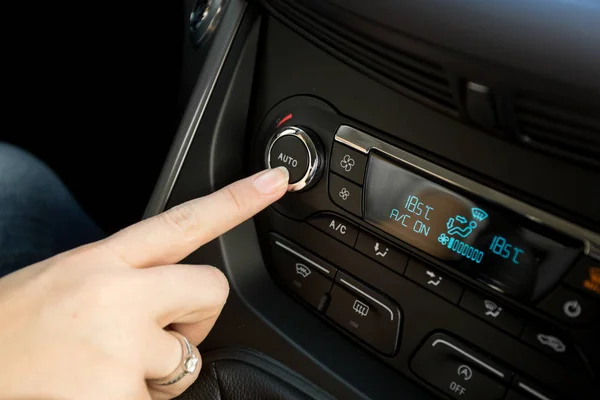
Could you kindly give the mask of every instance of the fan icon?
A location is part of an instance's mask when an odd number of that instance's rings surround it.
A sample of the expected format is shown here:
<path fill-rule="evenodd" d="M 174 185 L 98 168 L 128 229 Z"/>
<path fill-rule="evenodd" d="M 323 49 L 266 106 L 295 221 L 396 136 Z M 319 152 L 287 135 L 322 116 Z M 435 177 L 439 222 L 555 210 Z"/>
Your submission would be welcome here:
<path fill-rule="evenodd" d="M 345 155 L 340 162 L 340 166 L 347 172 L 350 172 L 354 166 L 355 164 L 355 160 L 349 155 Z"/>
<path fill-rule="evenodd" d="M 345 201 L 350 196 L 350 192 L 345 188 L 341 188 L 343 189 L 339 192 L 339 197 L 343 200 Z"/>
<path fill-rule="evenodd" d="M 445 234 L 443 232 L 438 238 L 438 242 L 445 246 L 449 241 L 449 237 Z"/>

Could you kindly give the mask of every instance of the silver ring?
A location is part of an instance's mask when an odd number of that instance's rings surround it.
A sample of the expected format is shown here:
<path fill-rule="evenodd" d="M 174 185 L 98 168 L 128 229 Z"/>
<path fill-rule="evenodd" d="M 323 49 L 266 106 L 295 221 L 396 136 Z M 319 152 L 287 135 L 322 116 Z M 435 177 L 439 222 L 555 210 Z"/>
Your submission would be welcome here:
<path fill-rule="evenodd" d="M 163 386 L 171 385 L 179 381 L 189 374 L 193 374 L 197 369 L 199 361 L 199 357 L 194 354 L 193 349 L 186 337 L 176 332 L 169 332 L 179 339 L 182 349 L 182 359 L 180 365 L 170 374 L 164 378 L 150 380 L 150 383 Z"/>

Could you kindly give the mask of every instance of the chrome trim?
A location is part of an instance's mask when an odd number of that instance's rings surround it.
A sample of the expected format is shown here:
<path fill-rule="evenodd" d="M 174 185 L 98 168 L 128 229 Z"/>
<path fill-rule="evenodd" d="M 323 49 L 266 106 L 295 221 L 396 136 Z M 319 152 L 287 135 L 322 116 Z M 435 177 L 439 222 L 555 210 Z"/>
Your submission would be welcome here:
<path fill-rule="evenodd" d="M 363 296 L 369 299 L 385 309 L 389 312 L 391 317 L 391 321 L 394 321 L 394 314 L 392 310 L 387 306 L 368 294 L 353 285 L 349 283 L 343 279 L 340 279 L 340 282 L 344 284 L 353 290 L 359 293 Z"/>
<path fill-rule="evenodd" d="M 209 101 L 243 17 L 246 9 L 246 2 L 242 0 L 232 0 L 226 8 L 218 30 L 217 30 L 189 103 L 169 152 L 167 158 L 145 211 L 144 218 L 158 214 L 164 210 L 180 172 L 196 132 Z"/>
<path fill-rule="evenodd" d="M 347 125 L 341 125 L 338 129 L 335 136 L 335 141 L 349 146 L 367 155 L 372 150 L 376 150 L 385 154 L 428 175 L 502 206 L 530 220 L 558 231 L 582 241 L 584 248 L 584 254 L 600 260 L 600 235 L 523 202 L 456 173 L 438 165 L 398 148 Z"/>
<path fill-rule="evenodd" d="M 475 357 L 443 339 L 437 339 L 432 343 L 432 347 L 435 347 L 439 343 L 443 344 L 458 352 L 472 361 L 487 369 L 489 371 L 493 373 L 501 378 L 504 378 L 505 374 L 489 365 Z"/>
<path fill-rule="evenodd" d="M 265 155 L 265 162 L 267 167 L 271 169 L 271 150 L 275 143 L 280 139 L 286 136 L 292 136 L 298 138 L 304 145 L 308 154 L 308 164 L 306 172 L 301 179 L 294 183 L 289 184 L 287 190 L 293 192 L 303 190 L 309 186 L 316 176 L 321 163 L 321 159 L 314 142 L 306 132 L 300 128 L 292 126 L 288 126 L 272 137 L 268 143 Z"/>
<path fill-rule="evenodd" d="M 525 391 L 541 400 L 551 400 L 551 399 L 535 390 L 527 385 L 522 383 L 523 382 L 518 382 L 518 386 Z"/>
<path fill-rule="evenodd" d="M 319 269 L 328 275 L 331 275 L 331 271 L 321 266 L 317 263 L 313 261 L 301 254 L 282 243 L 278 241 L 275 241 L 275 244 L 291 253 L 305 261 L 315 267 Z"/>

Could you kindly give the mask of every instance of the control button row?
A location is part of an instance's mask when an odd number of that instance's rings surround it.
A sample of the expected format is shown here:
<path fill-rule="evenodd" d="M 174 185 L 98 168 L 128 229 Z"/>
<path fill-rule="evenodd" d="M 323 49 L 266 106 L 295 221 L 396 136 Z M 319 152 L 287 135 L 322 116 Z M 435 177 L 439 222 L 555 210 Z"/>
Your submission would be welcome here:
<path fill-rule="evenodd" d="M 321 312 L 342 328 L 384 354 L 391 355 L 395 353 L 400 331 L 401 313 L 397 305 L 386 297 L 360 282 L 277 234 L 271 233 L 270 238 L 272 258 L 272 273 L 276 280 L 314 308 Z"/>
<path fill-rule="evenodd" d="M 462 286 L 453 279 L 414 259 L 409 259 L 409 255 L 388 242 L 361 230 L 357 226 L 341 217 L 331 213 L 321 213 L 309 218 L 308 222 L 315 227 L 358 251 L 366 256 L 400 274 L 404 274 L 410 279 L 427 289 L 456 304 L 459 300 L 463 292 Z"/>
<path fill-rule="evenodd" d="M 503 331 L 519 338 L 524 342 L 555 359 L 568 365 L 577 365 L 581 363 L 574 347 L 561 333 L 536 325 L 531 325 L 524 329 L 525 325 L 523 318 L 508 307 L 484 295 L 463 288 L 457 281 L 429 266 L 409 256 L 389 243 L 361 230 L 355 225 L 333 214 L 319 214 L 308 221 L 313 225 L 372 259 L 405 276 L 426 289 L 434 293 Z M 540 303 L 539 308 L 562 321 L 570 321 L 583 324 L 587 324 L 597 320 L 599 309 L 593 299 L 579 294 L 565 287 L 559 287 Z"/>

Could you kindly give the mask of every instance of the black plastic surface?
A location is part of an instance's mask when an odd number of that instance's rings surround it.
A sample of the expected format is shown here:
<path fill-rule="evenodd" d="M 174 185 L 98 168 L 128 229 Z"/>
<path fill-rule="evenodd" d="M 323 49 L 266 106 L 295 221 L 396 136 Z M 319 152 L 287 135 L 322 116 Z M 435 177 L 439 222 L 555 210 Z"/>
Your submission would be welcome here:
<path fill-rule="evenodd" d="M 254 130 L 275 105 L 292 96 L 309 93 L 325 100 L 339 112 L 387 134 L 386 139 L 404 149 L 410 150 L 457 172 L 524 200 L 543 209 L 574 220 L 584 226 L 595 228 L 600 221 L 600 210 L 596 199 L 600 198 L 600 186 L 591 184 L 600 180 L 600 173 L 531 151 L 483 133 L 416 103 L 370 78 L 336 59 L 272 18 L 267 18 L 265 27 L 255 84 L 258 89 L 253 102 Z M 315 116 L 314 123 L 319 134 L 326 124 L 330 133 L 338 127 Z M 279 111 L 278 116 L 291 111 L 289 105 Z"/>
<path fill-rule="evenodd" d="M 390 31 L 403 33 L 426 44 L 433 44 L 439 48 L 469 55 L 472 60 L 482 60 L 493 63 L 499 69 L 510 67 L 539 78 L 548 78 L 577 85 L 588 82 L 591 90 L 600 92 L 596 71 L 600 65 L 600 56 L 596 50 L 600 47 L 600 29 L 597 22 L 600 17 L 600 6 L 593 0 L 570 1 L 554 0 L 510 0 L 490 3 L 476 0 L 454 1 L 440 0 L 405 2 L 386 0 L 366 2 L 355 0 L 340 2 L 335 1 L 319 2 L 312 0 L 310 5 L 337 22 L 344 24 L 350 29 L 373 37 L 379 41 L 401 49 L 406 48 L 400 39 L 392 35 Z M 338 9 L 346 9 L 349 13 L 339 13 Z M 360 23 L 368 19 L 374 24 Z M 478 64 L 474 62 L 472 68 L 477 68 Z M 384 25 L 388 30 L 381 29 Z"/>

